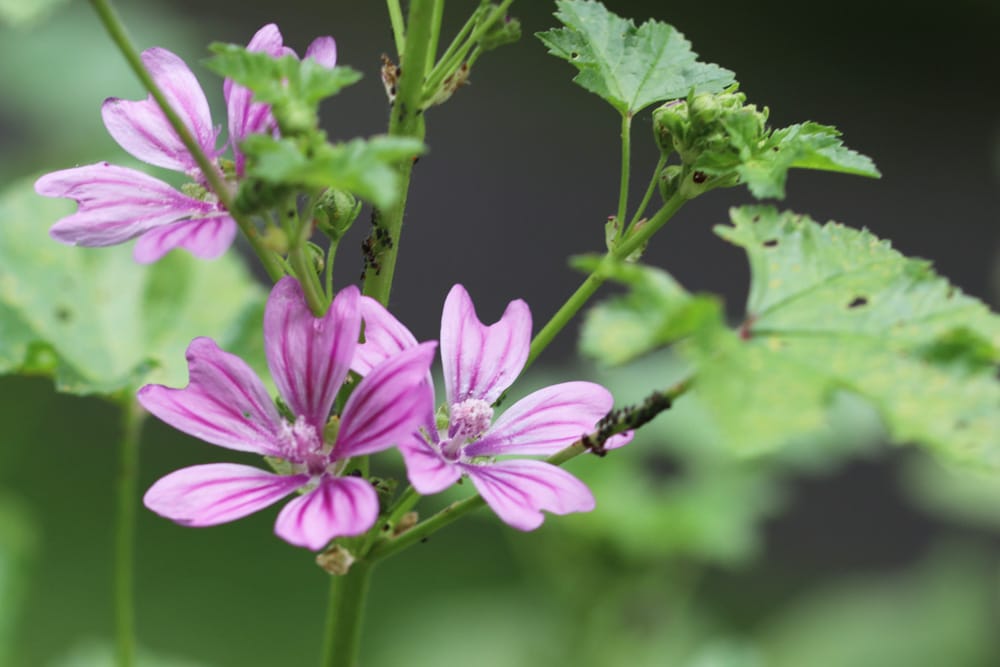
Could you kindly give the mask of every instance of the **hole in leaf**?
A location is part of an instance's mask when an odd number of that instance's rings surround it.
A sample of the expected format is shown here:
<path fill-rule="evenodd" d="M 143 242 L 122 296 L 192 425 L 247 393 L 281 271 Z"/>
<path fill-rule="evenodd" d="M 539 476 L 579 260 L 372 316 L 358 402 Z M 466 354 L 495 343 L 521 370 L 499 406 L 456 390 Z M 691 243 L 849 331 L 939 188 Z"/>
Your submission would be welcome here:
<path fill-rule="evenodd" d="M 763 242 L 763 246 L 768 247 L 774 247 L 778 245 L 779 241 L 776 239 L 770 239 Z"/>
<path fill-rule="evenodd" d="M 862 307 L 868 304 L 868 299 L 863 296 L 857 296 L 848 304 L 848 308 L 852 309 Z"/>
<path fill-rule="evenodd" d="M 571 59 L 575 59 L 574 60 L 579 58 L 579 53 L 575 52 L 573 52 L 569 55 L 571 55 Z"/>

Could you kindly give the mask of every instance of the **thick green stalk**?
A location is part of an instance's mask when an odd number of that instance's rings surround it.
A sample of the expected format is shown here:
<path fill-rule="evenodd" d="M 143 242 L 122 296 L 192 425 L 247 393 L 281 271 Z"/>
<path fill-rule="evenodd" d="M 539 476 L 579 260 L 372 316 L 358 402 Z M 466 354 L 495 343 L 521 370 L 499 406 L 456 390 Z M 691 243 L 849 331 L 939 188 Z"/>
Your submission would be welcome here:
<path fill-rule="evenodd" d="M 275 282 L 284 275 L 278 257 L 265 247 L 257 230 L 249 219 L 235 211 L 233 195 L 219 169 L 204 153 L 195 138 L 176 112 L 170 105 L 164 94 L 152 77 L 142 61 L 139 51 L 129 36 L 121 19 L 116 13 L 109 0 L 90 0 L 101 22 L 145 88 L 152 96 L 186 148 L 197 163 L 208 184 L 220 203 L 237 223 L 270 276 Z"/>
<path fill-rule="evenodd" d="M 327 629 L 323 652 L 322 667 L 357 667 L 359 660 L 364 607 L 374 565 L 364 561 L 356 561 L 345 575 L 332 575 L 326 623 Z"/>
<path fill-rule="evenodd" d="M 130 396 L 122 405 L 120 455 L 116 493 L 117 497 L 114 573 L 114 609 L 116 636 L 117 667 L 134 667 L 136 661 L 134 607 L 134 563 L 139 443 L 144 412 Z"/>
<path fill-rule="evenodd" d="M 423 139 L 425 132 L 422 104 L 423 89 L 430 39 L 435 30 L 433 26 L 436 0 L 412 0 L 408 17 L 405 49 L 400 61 L 401 72 L 390 120 L 389 135 Z M 375 298 L 384 305 L 388 304 L 397 259 L 402 225 L 413 164 L 412 160 L 406 159 L 399 166 L 399 191 L 396 204 L 390 209 L 380 212 L 377 218 L 388 234 L 386 243 L 382 244 L 376 254 L 376 263 L 365 270 L 364 293 Z"/>

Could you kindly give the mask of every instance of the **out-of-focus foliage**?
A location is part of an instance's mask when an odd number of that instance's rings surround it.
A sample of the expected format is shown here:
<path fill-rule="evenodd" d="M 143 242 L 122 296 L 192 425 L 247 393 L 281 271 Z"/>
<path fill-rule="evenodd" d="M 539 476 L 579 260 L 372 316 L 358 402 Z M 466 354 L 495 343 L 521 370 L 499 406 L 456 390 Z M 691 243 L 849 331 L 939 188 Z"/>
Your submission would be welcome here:
<path fill-rule="evenodd" d="M 23 502 L 3 493 L 0 497 L 0 665 L 9 665 L 13 663 L 16 646 L 15 642 L 23 600 L 29 590 L 28 581 L 31 560 L 37 547 L 36 529 Z"/>
<path fill-rule="evenodd" d="M 53 375 L 60 390 L 80 394 L 108 394 L 135 388 L 145 380 L 183 387 L 186 377 L 184 350 L 195 336 L 211 336 L 226 350 L 239 340 L 245 350 L 259 349 L 253 338 L 261 335 L 260 306 L 265 295 L 233 253 L 212 262 L 199 261 L 177 250 L 153 266 L 136 265 L 129 248 L 76 248 L 57 244 L 47 236 L 48 225 L 74 210 L 71 202 L 39 197 L 27 181 L 14 184 L 0 196 L 0 373 Z"/>
<path fill-rule="evenodd" d="M 109 643 L 96 641 L 87 641 L 75 646 L 65 655 L 51 662 L 48 667 L 115 667 L 119 664 L 113 648 Z M 137 655 L 136 667 L 206 667 L 206 663 L 167 657 L 140 648 Z"/>
<path fill-rule="evenodd" d="M 55 10 L 69 0 L 0 0 L 0 25 L 5 24 L 17 27 L 31 24 L 47 17 Z"/>

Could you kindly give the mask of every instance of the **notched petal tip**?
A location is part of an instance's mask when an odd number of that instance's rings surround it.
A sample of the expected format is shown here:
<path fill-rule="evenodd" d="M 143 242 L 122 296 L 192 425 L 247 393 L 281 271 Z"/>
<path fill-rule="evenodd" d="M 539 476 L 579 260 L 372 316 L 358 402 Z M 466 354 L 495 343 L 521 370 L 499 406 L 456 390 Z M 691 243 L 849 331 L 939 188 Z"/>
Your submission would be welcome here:
<path fill-rule="evenodd" d="M 291 544 L 315 551 L 321 550 L 334 538 L 344 536 L 355 536 L 365 533 L 375 524 L 379 510 L 377 493 L 368 481 L 354 477 L 324 478 L 315 489 L 289 502 L 280 512 L 275 525 L 275 533 Z"/>

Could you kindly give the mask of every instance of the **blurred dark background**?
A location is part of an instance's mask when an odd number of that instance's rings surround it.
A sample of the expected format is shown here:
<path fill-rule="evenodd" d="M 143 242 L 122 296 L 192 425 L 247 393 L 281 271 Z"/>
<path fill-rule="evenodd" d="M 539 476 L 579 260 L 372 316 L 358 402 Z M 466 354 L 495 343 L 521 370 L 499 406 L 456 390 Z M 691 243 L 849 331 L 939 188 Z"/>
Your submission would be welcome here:
<path fill-rule="evenodd" d="M 859 665 L 998 665 L 1000 487 L 991 481 L 955 476 L 921 454 L 880 444 L 879 429 L 863 406 L 848 405 L 831 420 L 831 431 L 779 458 L 732 462 L 721 443 L 706 442 L 695 414 L 666 415 L 644 436 L 656 458 L 635 447 L 602 461 L 571 466 L 593 484 L 601 509 L 591 517 L 551 520 L 537 534 L 516 534 L 485 514 L 456 526 L 379 569 L 367 618 L 366 665 Z M 1000 4 L 987 0 L 940 3 L 655 2 L 607 1 L 620 15 L 669 21 L 685 34 L 703 59 L 732 68 L 751 102 L 768 106 L 776 126 L 810 119 L 840 128 L 849 146 L 874 158 L 884 175 L 880 181 L 805 171 L 791 173 L 785 207 L 871 230 L 907 254 L 924 257 L 964 290 L 996 306 L 1000 241 L 1000 95 L 996 46 Z M 615 206 L 618 183 L 618 115 L 604 102 L 570 82 L 576 70 L 548 55 L 532 33 L 554 26 L 552 2 L 521 0 L 512 9 L 525 28 L 522 41 L 482 57 L 465 89 L 427 115 L 429 153 L 416 166 L 391 308 L 421 338 L 436 337 L 443 296 L 456 281 L 470 289 L 482 318 L 490 322 L 515 297 L 527 298 L 539 327 L 582 278 L 565 265 L 568 255 L 603 249 L 603 223 Z M 0 493 L 24 518 L 24 605 L 17 617 L 17 665 L 98 665 L 110 630 L 110 527 L 116 414 L 102 401 L 55 396 L 47 380 L 4 378 L 0 380 Z M 271 536 L 274 511 L 209 531 L 182 529 L 142 511 L 139 528 L 139 634 L 152 652 L 186 659 L 162 665 L 294 665 L 315 663 L 326 595 L 325 577 L 306 554 Z M 102 98 L 142 96 L 84 2 L 73 3 L 29 29 L 0 29 L 0 176 L 9 179 L 101 159 L 125 160 L 100 123 Z M 382 2 L 121 2 L 139 45 L 168 47 L 192 63 L 222 120 L 221 84 L 198 63 L 209 40 L 245 43 L 262 23 L 278 22 L 287 43 L 302 52 L 316 34 L 336 36 L 340 61 L 364 72 L 366 79 L 324 106 L 326 129 L 340 140 L 384 131 L 389 110 L 378 78 L 379 58 L 393 47 Z M 733 315 L 740 313 L 749 275 L 743 255 L 710 232 L 748 194 L 735 190 L 716 192 L 686 206 L 651 245 L 646 261 L 668 269 L 690 290 L 722 292 Z M 591 377 L 607 383 L 626 401 L 663 382 L 671 361 L 613 373 L 574 362 L 575 331 L 568 328 L 550 349 L 536 381 Z M 143 488 L 169 470 L 203 460 L 223 460 L 212 449 L 151 422 L 143 448 Z M 640 196 L 656 159 L 648 110 L 634 125 L 633 202 Z M 363 219 L 337 259 L 339 283 L 357 280 Z M 453 0 L 446 6 L 451 33 L 476 2 Z M 631 475 L 647 475 L 637 496 Z"/>

